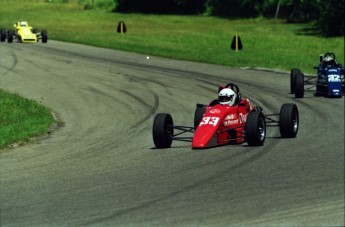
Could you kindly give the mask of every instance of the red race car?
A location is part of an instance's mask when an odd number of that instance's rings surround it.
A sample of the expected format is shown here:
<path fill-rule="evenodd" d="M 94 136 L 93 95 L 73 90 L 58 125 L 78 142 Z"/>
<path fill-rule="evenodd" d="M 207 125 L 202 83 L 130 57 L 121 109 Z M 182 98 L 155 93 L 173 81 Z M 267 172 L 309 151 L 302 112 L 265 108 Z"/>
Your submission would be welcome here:
<path fill-rule="evenodd" d="M 232 82 L 223 87 L 219 87 L 219 94 L 218 99 L 213 100 L 207 105 L 197 104 L 194 117 L 194 127 L 174 125 L 171 115 L 167 113 L 159 113 L 155 116 L 153 124 L 153 140 L 156 148 L 169 148 L 174 140 L 192 142 L 192 149 L 199 149 L 213 147 L 230 144 L 241 144 L 246 142 L 250 146 L 259 146 L 263 145 L 266 137 L 266 127 L 271 126 L 279 126 L 281 137 L 286 138 L 291 138 L 296 137 L 299 125 L 299 115 L 297 105 L 289 103 L 281 105 L 280 114 L 275 114 L 265 115 L 262 111 L 263 109 L 259 106 L 253 107 L 248 99 L 241 96 L 238 86 Z M 186 133 L 190 133 L 195 134 L 192 136 L 182 137 Z"/>

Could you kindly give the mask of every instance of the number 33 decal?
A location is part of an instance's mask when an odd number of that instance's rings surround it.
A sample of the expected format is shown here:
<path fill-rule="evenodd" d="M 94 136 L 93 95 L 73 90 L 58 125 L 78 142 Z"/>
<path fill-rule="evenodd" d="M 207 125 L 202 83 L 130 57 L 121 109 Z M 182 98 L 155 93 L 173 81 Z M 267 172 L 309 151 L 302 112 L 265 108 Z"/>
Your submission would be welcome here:
<path fill-rule="evenodd" d="M 209 124 L 216 126 L 219 120 L 219 117 L 203 117 L 203 118 L 200 123 L 199 126 Z"/>

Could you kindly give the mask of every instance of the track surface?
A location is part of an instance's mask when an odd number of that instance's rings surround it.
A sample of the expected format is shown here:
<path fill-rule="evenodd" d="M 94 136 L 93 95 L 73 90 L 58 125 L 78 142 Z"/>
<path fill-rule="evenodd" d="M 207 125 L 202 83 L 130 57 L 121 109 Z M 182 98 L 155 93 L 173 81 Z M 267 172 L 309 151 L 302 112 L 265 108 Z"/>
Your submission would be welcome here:
<path fill-rule="evenodd" d="M 235 69 L 226 67 L 151 57 L 123 52 L 52 41 L 45 45 L 41 44 L 31 45 L 0 43 L 0 87 L 38 101 L 52 109 L 64 123 L 64 127 L 53 132 L 51 136 L 35 144 L 31 144 L 4 151 L 0 154 L 1 200 L 1 226 L 71 225 L 112 226 L 126 225 L 189 226 L 203 225 L 224 226 L 344 226 L 344 99 L 315 98 L 310 92 L 304 99 L 294 99 L 289 93 L 289 74 Z M 270 128 L 264 147 L 248 147 L 244 144 L 204 150 L 191 150 L 191 143 L 173 142 L 171 149 L 159 150 L 153 148 L 151 130 L 154 115 L 159 112 L 170 112 L 176 124 L 193 126 L 195 103 L 206 103 L 217 96 L 217 87 L 232 81 L 239 84 L 243 95 L 249 97 L 255 105 L 261 105 L 266 113 L 278 112 L 282 103 L 297 103 L 300 113 L 300 129 L 297 139 L 280 139 L 278 129 Z M 229 61 L 234 60 L 233 56 L 229 56 Z"/>

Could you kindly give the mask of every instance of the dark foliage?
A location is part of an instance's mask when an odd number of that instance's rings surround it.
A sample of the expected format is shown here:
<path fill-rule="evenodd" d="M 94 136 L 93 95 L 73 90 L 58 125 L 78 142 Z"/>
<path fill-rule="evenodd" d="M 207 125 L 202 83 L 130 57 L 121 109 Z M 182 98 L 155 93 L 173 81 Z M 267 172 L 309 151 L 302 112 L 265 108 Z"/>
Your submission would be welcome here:
<path fill-rule="evenodd" d="M 220 16 L 224 17 L 233 18 L 245 18 L 254 17 L 258 16 L 259 12 L 257 8 L 258 5 L 262 4 L 264 0 L 260 0 L 256 1 L 252 0 L 206 0 L 205 4 L 209 11 L 210 15 Z"/>
<path fill-rule="evenodd" d="M 165 14 L 199 14 L 203 13 L 208 15 L 225 17 L 230 18 L 247 18 L 261 16 L 268 18 L 277 17 L 285 20 L 290 23 L 311 22 L 316 22 L 316 29 L 318 29 L 321 35 L 328 36 L 339 36 L 344 35 L 344 0 L 257 0 L 114 0 L 117 4 L 115 11 L 119 12 L 134 13 Z"/>
<path fill-rule="evenodd" d="M 322 0 L 319 5 L 320 9 L 320 14 L 317 20 L 317 25 L 320 30 L 321 34 L 325 36 L 339 36 L 344 35 L 344 0 Z"/>
<path fill-rule="evenodd" d="M 117 0 L 117 6 L 116 11 L 121 12 L 141 13 L 160 14 L 196 14 L 204 12 L 204 0 L 147 0 Z"/>

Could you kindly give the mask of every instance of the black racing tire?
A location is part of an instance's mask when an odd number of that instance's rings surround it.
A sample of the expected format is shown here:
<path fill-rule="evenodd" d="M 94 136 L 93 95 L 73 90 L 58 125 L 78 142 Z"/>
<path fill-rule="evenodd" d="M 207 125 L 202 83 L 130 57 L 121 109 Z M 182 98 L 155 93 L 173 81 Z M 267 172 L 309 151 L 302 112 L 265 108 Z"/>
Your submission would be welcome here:
<path fill-rule="evenodd" d="M 197 106 L 195 110 L 194 119 L 194 127 L 195 131 L 196 129 L 200 123 L 202 119 L 205 112 L 205 105 L 201 104 L 197 104 Z"/>
<path fill-rule="evenodd" d="M 12 43 L 14 38 L 14 30 L 8 30 L 7 35 L 7 39 L 8 43 Z"/>
<path fill-rule="evenodd" d="M 47 43 L 48 39 L 48 35 L 46 30 L 45 29 L 41 31 L 42 43 Z"/>
<path fill-rule="evenodd" d="M 39 29 L 35 28 L 33 28 L 32 31 L 32 33 L 37 34 L 39 33 Z"/>
<path fill-rule="evenodd" d="M 282 105 L 280 112 L 279 121 L 279 125 L 281 137 L 286 138 L 293 138 L 297 136 L 299 125 L 299 114 L 297 106 L 295 104 L 287 103 Z"/>
<path fill-rule="evenodd" d="M 295 91 L 294 89 L 295 98 L 303 98 L 304 96 L 304 74 L 300 72 L 301 73 L 297 73 L 295 79 Z"/>
<path fill-rule="evenodd" d="M 6 30 L 2 28 L 1 30 L 0 28 L 0 40 L 1 42 L 5 42 L 7 37 Z"/>
<path fill-rule="evenodd" d="M 300 69 L 296 68 L 293 68 L 290 73 L 290 92 L 291 94 L 295 94 L 295 85 L 296 75 L 299 73 L 301 73 Z"/>
<path fill-rule="evenodd" d="M 154 119 L 152 132 L 153 138 L 154 143 L 156 148 L 168 148 L 171 146 L 173 137 L 174 130 L 173 125 L 173 120 L 170 114 L 164 113 L 158 113 L 155 117 Z"/>
<path fill-rule="evenodd" d="M 266 124 L 264 115 L 262 112 L 258 112 L 254 111 L 256 112 L 250 112 L 248 115 L 245 129 L 246 131 L 246 140 L 249 146 L 262 146 L 264 143 L 266 136 Z"/>

